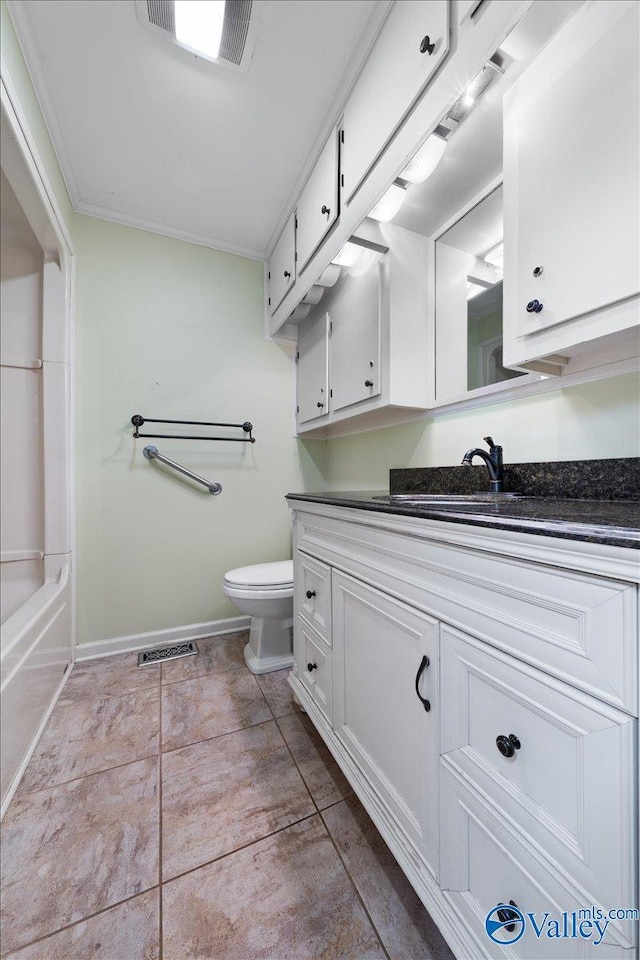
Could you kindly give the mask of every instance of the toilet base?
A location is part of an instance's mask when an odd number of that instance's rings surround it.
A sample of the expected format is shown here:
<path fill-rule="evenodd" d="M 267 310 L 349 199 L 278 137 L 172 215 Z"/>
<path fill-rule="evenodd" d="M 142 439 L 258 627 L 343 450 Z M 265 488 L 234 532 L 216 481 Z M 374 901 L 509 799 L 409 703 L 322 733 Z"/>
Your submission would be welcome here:
<path fill-rule="evenodd" d="M 255 674 L 262 674 L 287 668 L 293 666 L 293 623 L 291 619 L 284 620 L 252 617 L 251 622 L 249 641 L 244 649 L 244 659 L 250 671 Z"/>

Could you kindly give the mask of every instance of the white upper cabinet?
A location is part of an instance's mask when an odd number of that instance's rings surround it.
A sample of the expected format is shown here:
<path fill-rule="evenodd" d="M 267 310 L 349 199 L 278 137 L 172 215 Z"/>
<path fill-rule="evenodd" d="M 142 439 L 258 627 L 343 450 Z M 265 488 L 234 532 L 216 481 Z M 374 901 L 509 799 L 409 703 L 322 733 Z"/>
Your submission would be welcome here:
<path fill-rule="evenodd" d="M 331 409 L 335 411 L 380 394 L 380 339 L 384 265 L 380 260 L 361 277 L 345 286 L 341 295 L 333 303 L 330 314 L 331 324 L 330 346 L 331 360 Z"/>
<path fill-rule="evenodd" d="M 299 331 L 297 358 L 298 421 L 303 424 L 327 415 L 329 408 L 328 332 L 329 319 L 327 314 L 317 320 L 301 324 Z"/>
<path fill-rule="evenodd" d="M 449 46 L 449 5 L 447 0 L 396 0 L 345 106 L 343 123 L 344 147 L 342 162 L 344 197 L 348 202 L 448 52 Z"/>
<path fill-rule="evenodd" d="M 337 218 L 339 193 L 338 189 L 339 159 L 338 132 L 334 131 L 329 138 L 301 194 L 297 209 L 297 271 L 301 273 L 313 253 Z"/>
<path fill-rule="evenodd" d="M 518 80 L 505 97 L 504 179 L 505 259 L 505 363 L 522 365 L 557 352 L 572 355 L 573 348 L 597 338 L 623 331 L 637 322 L 640 284 L 640 256 L 637 214 L 640 203 L 638 24 L 638 3 L 601 1 L 583 7 Z"/>
<path fill-rule="evenodd" d="M 269 307 L 273 314 L 295 282 L 296 276 L 296 241 L 295 214 L 292 214 L 287 223 L 274 249 L 269 265 Z"/>

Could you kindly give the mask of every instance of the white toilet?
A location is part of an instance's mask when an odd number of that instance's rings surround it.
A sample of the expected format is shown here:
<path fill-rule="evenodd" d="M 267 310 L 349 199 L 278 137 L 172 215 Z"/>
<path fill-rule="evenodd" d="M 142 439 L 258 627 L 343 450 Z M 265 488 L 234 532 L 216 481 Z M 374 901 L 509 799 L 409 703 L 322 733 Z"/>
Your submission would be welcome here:
<path fill-rule="evenodd" d="M 222 590 L 238 610 L 251 616 L 250 639 L 244 650 L 244 656 L 248 667 L 255 674 L 261 674 L 293 666 L 293 560 L 253 565 L 235 569 L 226 573 Z"/>

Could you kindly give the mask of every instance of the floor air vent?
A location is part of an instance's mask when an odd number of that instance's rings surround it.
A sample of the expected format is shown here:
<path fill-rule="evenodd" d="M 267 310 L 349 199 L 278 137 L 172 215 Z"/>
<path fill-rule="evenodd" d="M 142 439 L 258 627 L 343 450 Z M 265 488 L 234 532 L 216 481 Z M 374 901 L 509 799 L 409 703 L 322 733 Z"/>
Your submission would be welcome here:
<path fill-rule="evenodd" d="M 145 665 L 192 655 L 198 654 L 198 649 L 196 643 L 192 641 L 189 641 L 153 650 L 140 652 L 138 655 L 138 665 Z"/>
<path fill-rule="evenodd" d="M 226 0 L 219 48 L 216 55 L 211 55 L 206 50 L 186 42 L 176 36 L 180 31 L 176 31 L 176 13 L 174 0 L 136 0 L 138 18 L 143 24 L 189 53 L 215 64 L 229 67 L 234 70 L 244 72 L 248 70 L 255 46 L 264 0 Z"/>

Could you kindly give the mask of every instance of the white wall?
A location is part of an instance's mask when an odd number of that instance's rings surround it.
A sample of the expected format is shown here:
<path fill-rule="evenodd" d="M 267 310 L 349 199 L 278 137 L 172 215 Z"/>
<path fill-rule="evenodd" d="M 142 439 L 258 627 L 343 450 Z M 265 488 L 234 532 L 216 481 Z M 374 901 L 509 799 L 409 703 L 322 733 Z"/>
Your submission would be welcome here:
<path fill-rule="evenodd" d="M 76 350 L 78 643 L 87 642 L 238 615 L 221 592 L 223 573 L 236 566 L 290 557 L 290 519 L 284 496 L 288 491 L 323 487 L 324 443 L 293 440 L 291 359 L 263 336 L 263 264 L 254 261 L 80 215 L 75 226 L 77 268 Z M 254 424 L 256 444 L 132 439 L 131 416 L 137 412 L 147 417 L 241 422 L 248 419 Z M 223 482 L 223 493 L 217 497 L 142 457 L 146 442 L 205 477 Z M 149 426 L 144 432 L 189 432 L 184 430 Z"/>
<path fill-rule="evenodd" d="M 326 475 L 328 490 L 388 488 L 388 472 L 391 467 L 437 466 L 459 464 L 464 453 L 469 447 L 482 446 L 482 437 L 490 435 L 504 447 L 505 463 L 626 457 L 640 456 L 639 380 L 631 374 L 562 389 L 538 396 L 498 403 L 437 418 L 328 441 Z"/>

